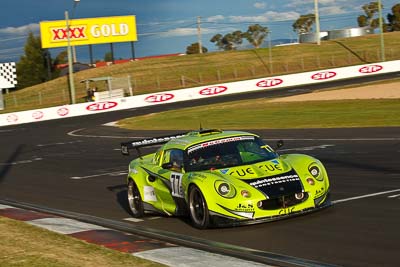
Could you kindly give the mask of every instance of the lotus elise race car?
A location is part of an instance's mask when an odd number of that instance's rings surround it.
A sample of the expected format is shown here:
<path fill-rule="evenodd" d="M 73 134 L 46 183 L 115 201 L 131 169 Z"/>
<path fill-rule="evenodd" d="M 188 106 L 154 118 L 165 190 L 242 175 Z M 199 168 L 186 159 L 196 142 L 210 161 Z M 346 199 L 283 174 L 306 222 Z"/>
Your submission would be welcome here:
<path fill-rule="evenodd" d="M 170 216 L 189 216 L 194 227 L 202 229 L 210 227 L 255 223 L 280 219 L 313 211 L 330 205 L 328 175 L 322 163 L 311 156 L 300 154 L 292 154 L 280 155 L 267 145 L 255 134 L 238 131 L 202 130 L 181 134 L 121 143 L 121 153 L 129 156 L 129 150 L 147 146 L 163 144 L 155 153 L 139 157 L 130 162 L 127 180 L 129 207 L 134 217 L 143 217 L 146 211 L 158 212 Z M 283 145 L 283 141 L 278 141 L 278 148 Z"/>

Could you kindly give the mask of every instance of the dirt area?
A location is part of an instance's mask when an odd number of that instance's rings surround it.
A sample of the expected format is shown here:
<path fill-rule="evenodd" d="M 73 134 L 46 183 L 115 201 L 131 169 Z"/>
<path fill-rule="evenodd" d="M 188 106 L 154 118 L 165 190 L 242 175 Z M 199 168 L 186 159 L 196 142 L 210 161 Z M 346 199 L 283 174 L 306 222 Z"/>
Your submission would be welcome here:
<path fill-rule="evenodd" d="M 336 100 L 353 99 L 400 99 L 400 81 L 396 81 L 388 83 L 368 85 L 352 88 L 341 89 L 335 90 L 327 90 L 310 93 L 301 95 L 286 97 L 270 100 L 270 102 L 284 102 L 307 101 Z"/>

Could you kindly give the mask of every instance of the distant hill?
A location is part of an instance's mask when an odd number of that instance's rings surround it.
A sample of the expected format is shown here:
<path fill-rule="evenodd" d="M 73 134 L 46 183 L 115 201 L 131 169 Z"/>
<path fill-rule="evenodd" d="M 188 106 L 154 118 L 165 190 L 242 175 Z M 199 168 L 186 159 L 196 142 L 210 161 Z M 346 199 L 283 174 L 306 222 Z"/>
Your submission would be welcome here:
<path fill-rule="evenodd" d="M 108 76 L 119 78 L 129 77 L 134 94 L 144 94 L 191 87 L 212 85 L 235 81 L 269 77 L 293 73 L 347 66 L 380 61 L 380 35 L 372 35 L 342 39 L 338 41 L 323 41 L 320 46 L 309 44 L 301 44 L 290 46 L 297 40 L 289 39 L 276 39 L 271 42 L 275 46 L 273 53 L 269 53 L 268 42 L 264 42 L 263 48 L 256 50 L 246 42 L 241 51 L 218 51 L 210 53 L 178 56 L 149 57 L 145 60 L 129 61 L 125 63 L 107 65 L 101 68 L 93 68 L 75 73 L 74 77 L 77 103 L 86 102 L 87 92 L 85 84 L 80 81 L 92 78 Z M 66 104 L 70 103 L 68 78 L 64 76 L 53 80 L 27 88 L 12 91 L 4 96 L 4 100 L 6 109 L 0 113 L 6 113 L 20 110 L 35 109 Z M 400 60 L 400 53 L 395 53 L 400 50 L 400 32 L 385 33 L 386 60 Z M 105 85 L 98 83 L 98 87 L 101 91 Z M 270 70 L 270 62 L 273 67 L 273 74 Z M 271 62 L 268 61 L 271 56 Z"/>

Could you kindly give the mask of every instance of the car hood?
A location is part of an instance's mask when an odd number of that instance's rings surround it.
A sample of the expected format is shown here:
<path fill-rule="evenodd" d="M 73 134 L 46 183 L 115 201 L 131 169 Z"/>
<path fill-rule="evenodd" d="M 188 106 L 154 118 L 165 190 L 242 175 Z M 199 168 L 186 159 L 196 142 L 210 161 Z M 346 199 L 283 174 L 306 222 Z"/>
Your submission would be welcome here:
<path fill-rule="evenodd" d="M 231 178 L 237 178 L 248 184 L 254 188 L 260 191 L 269 198 L 275 198 L 284 195 L 288 195 L 304 191 L 299 175 L 296 172 L 287 162 L 281 159 L 274 159 L 269 161 L 224 169 L 219 170 L 223 176 Z"/>

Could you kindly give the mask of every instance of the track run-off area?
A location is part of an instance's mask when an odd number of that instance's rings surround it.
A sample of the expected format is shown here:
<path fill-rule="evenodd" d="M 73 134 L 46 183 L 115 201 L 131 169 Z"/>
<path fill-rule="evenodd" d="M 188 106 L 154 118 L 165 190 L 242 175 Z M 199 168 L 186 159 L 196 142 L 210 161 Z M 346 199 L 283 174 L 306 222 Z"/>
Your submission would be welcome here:
<path fill-rule="evenodd" d="M 276 222 L 230 228 L 199 230 L 192 227 L 186 219 L 165 217 L 151 214 L 142 219 L 135 219 L 130 216 L 126 201 L 126 179 L 128 162 L 133 158 L 121 156 L 119 148 L 120 142 L 172 133 L 164 131 L 131 131 L 103 125 L 118 119 L 182 107 L 183 103 L 106 113 L 102 114 L 0 128 L 0 199 L 29 203 L 47 208 L 79 213 L 129 224 L 132 228 L 144 227 L 196 239 L 200 239 L 242 247 L 258 251 L 290 256 L 338 266 L 398 266 L 400 211 L 400 127 L 378 128 L 267 130 L 252 130 L 273 146 L 277 140 L 284 139 L 285 145 L 278 153 L 305 153 L 320 159 L 326 166 L 331 184 L 331 195 L 334 205 L 326 209 L 310 214 Z M 156 147 L 143 149 L 143 154 L 154 151 Z M 204 105 L 209 103 L 199 101 L 194 104 Z"/>

